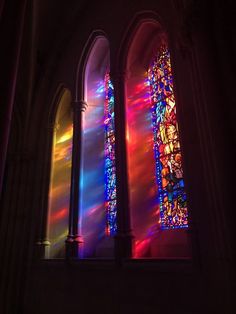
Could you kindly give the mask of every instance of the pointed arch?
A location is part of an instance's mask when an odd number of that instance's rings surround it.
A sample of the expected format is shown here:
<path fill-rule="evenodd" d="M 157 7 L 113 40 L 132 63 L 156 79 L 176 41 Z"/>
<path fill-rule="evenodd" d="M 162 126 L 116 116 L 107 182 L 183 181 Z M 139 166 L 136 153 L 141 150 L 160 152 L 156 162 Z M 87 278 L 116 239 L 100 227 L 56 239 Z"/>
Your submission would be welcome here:
<path fill-rule="evenodd" d="M 189 257 L 188 235 L 186 231 L 187 221 L 186 195 L 184 191 L 184 182 L 182 176 L 181 155 L 179 144 L 178 126 L 176 120 L 176 109 L 173 88 L 173 80 L 168 47 L 168 36 L 156 14 L 152 12 L 144 12 L 136 16 L 129 31 L 131 35 L 125 37 L 126 47 L 122 59 L 123 70 L 126 74 L 126 117 L 128 170 L 130 202 L 131 223 L 135 239 L 133 249 L 133 256 L 137 258 L 143 257 L 168 258 Z M 169 66 L 168 71 L 163 73 L 163 77 L 158 76 L 159 66 L 166 66 L 157 61 L 163 51 L 163 47 L 166 47 L 166 61 Z M 169 120 L 169 124 L 175 131 L 175 144 L 168 134 L 164 140 L 161 136 L 161 124 L 164 128 L 165 135 L 170 133 L 166 122 L 158 123 L 162 119 Z M 172 115 L 163 117 L 158 109 L 161 103 L 165 108 L 165 113 L 171 101 Z M 174 159 L 177 166 L 177 151 L 173 147 L 176 143 L 178 147 L 178 169 L 174 171 Z M 165 146 L 166 155 L 160 151 Z M 167 93 L 167 87 L 173 91 Z M 181 215 L 186 215 L 182 221 Z M 167 152 L 171 145 L 171 151 Z M 177 170 L 181 170 L 177 175 Z"/>
<path fill-rule="evenodd" d="M 85 44 L 80 58 L 79 59 L 77 67 L 75 82 L 75 101 L 83 100 L 84 99 L 85 89 L 85 78 L 86 66 L 91 52 L 96 42 L 101 38 L 107 38 L 106 34 L 102 30 L 98 30 L 100 29 L 92 31 L 92 32 Z"/>
<path fill-rule="evenodd" d="M 45 257 L 54 258 L 61 258 L 65 256 L 65 240 L 68 233 L 68 222 L 69 212 L 70 192 L 71 170 L 72 148 L 72 137 L 73 129 L 72 120 L 71 103 L 72 97 L 70 91 L 64 87 L 59 89 L 59 93 L 56 95 L 57 105 L 53 109 L 51 115 L 51 119 L 54 119 L 53 128 L 53 138 L 51 164 L 51 175 L 49 193 L 49 199 L 47 227 L 47 238 L 50 244 L 49 249 L 49 255 Z"/>
<path fill-rule="evenodd" d="M 119 72 L 125 72 L 128 76 L 128 69 L 127 67 L 128 59 L 130 48 L 134 41 L 134 38 L 142 25 L 146 23 L 146 22 L 155 24 L 159 24 L 162 31 L 166 31 L 167 27 L 164 20 L 157 12 L 153 11 L 140 11 L 142 12 L 137 12 L 127 27 L 121 43 L 118 55 L 118 60 L 117 65 Z"/>
<path fill-rule="evenodd" d="M 106 202 L 106 190 L 107 184 L 106 180 L 105 149 L 106 144 L 105 107 L 108 97 L 106 94 L 106 89 L 108 85 L 107 77 L 109 76 L 110 60 L 110 56 L 109 43 L 106 37 L 100 32 L 97 31 L 92 33 L 88 41 L 85 51 L 88 55 L 84 55 L 80 64 L 81 73 L 79 76 L 82 83 L 82 90 L 77 92 L 77 97 L 82 97 L 88 106 L 83 115 L 82 124 L 81 172 L 80 193 L 81 198 L 80 211 L 80 227 L 84 245 L 83 248 L 82 257 L 90 257 L 113 256 L 113 240 L 106 232 L 107 221 Z M 111 170 L 115 177 L 115 170 L 114 166 Z"/>

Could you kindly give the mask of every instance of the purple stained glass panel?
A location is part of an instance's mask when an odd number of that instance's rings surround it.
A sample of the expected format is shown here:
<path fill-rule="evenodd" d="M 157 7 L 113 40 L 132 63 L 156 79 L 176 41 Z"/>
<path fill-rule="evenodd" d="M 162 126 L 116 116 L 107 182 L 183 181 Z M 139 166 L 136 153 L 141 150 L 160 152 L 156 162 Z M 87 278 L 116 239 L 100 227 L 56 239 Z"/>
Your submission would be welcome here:
<path fill-rule="evenodd" d="M 114 118 L 114 97 L 113 86 L 108 73 L 105 76 L 105 106 L 104 111 L 105 141 L 105 199 L 106 221 L 106 235 L 115 235 L 117 228 L 116 217 L 117 213 L 116 204 L 116 179 L 115 156 L 115 151 Z"/>

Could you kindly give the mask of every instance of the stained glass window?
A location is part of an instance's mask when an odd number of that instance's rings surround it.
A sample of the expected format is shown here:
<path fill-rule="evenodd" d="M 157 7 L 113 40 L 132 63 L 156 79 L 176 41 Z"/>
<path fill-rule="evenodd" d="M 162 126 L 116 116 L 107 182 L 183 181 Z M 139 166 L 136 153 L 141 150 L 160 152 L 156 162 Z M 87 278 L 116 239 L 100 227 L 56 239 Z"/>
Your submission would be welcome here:
<path fill-rule="evenodd" d="M 179 138 L 178 125 L 176 117 L 176 108 L 175 99 L 173 91 L 173 79 L 169 51 L 166 46 L 162 46 L 159 50 L 156 56 L 148 70 L 148 79 L 150 87 L 152 121 L 154 144 L 154 152 L 156 167 L 156 180 L 158 188 L 158 195 L 160 210 L 160 221 L 162 229 L 168 229 L 188 227 L 188 218 L 186 194 L 184 187 L 183 170 L 181 160 L 182 162 Z"/>
<path fill-rule="evenodd" d="M 105 101 L 104 114 L 105 136 L 105 199 L 106 221 L 106 235 L 114 235 L 117 229 L 116 218 L 116 183 L 115 152 L 115 145 L 114 122 L 114 97 L 113 86 L 108 73 L 105 76 Z"/>

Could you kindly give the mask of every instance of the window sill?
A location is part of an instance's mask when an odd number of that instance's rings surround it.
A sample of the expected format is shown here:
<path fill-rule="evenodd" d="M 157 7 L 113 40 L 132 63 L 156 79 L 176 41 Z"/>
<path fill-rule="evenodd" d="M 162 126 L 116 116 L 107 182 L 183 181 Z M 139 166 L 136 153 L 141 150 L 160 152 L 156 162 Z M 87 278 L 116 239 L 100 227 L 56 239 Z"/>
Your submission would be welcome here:
<path fill-rule="evenodd" d="M 53 269 L 58 268 L 62 268 L 66 267 L 75 268 L 81 270 L 108 270 L 106 271 L 117 269 L 131 271 L 154 271 L 158 272 L 191 273 L 194 271 L 194 264 L 192 259 L 188 258 L 184 258 L 178 259 L 174 258 L 170 259 L 141 258 L 135 259 L 123 259 L 119 261 L 114 259 L 96 258 L 89 258 L 85 259 L 42 259 L 36 266 L 44 268 L 49 268 L 53 267 Z"/>

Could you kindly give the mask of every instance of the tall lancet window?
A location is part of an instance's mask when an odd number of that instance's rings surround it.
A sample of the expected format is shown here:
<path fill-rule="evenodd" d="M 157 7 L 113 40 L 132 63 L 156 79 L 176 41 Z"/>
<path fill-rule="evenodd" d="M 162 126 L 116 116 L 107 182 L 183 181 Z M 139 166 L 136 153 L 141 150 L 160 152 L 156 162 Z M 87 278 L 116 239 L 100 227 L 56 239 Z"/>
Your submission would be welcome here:
<path fill-rule="evenodd" d="M 116 217 L 116 179 L 115 156 L 115 137 L 114 114 L 114 88 L 110 79 L 109 72 L 105 76 L 104 87 L 105 85 L 105 106 L 104 110 L 105 116 L 104 120 L 105 130 L 105 198 L 106 220 L 106 235 L 115 235 L 117 230 Z"/>
<path fill-rule="evenodd" d="M 96 39 L 90 51 L 85 68 L 85 85 L 84 96 L 88 106 L 86 110 L 83 114 L 82 133 L 81 187 L 80 222 L 83 245 L 81 252 L 81 258 L 108 257 L 113 257 L 113 253 L 114 241 L 113 236 L 116 231 L 116 207 L 115 162 L 114 147 L 115 143 L 114 130 L 114 104 L 113 87 L 109 77 L 109 44 L 106 38 L 101 36 Z"/>
<path fill-rule="evenodd" d="M 156 166 L 156 177 L 160 210 L 160 220 L 161 228 L 165 229 L 176 228 L 184 228 L 188 227 L 187 212 L 187 204 L 186 195 L 184 188 L 183 171 L 181 161 L 182 160 L 180 148 L 178 125 L 176 117 L 176 110 L 175 97 L 173 91 L 173 80 L 170 59 L 170 54 L 166 46 L 161 46 L 157 54 L 148 70 L 148 81 L 150 85 L 151 102 L 152 122 L 154 141 L 154 150 Z"/>
<path fill-rule="evenodd" d="M 133 246 L 133 258 L 187 258 L 191 255 L 187 229 L 188 225 L 188 218 L 183 173 L 178 126 L 176 118 L 176 105 L 173 88 L 173 80 L 167 36 L 158 22 L 151 20 L 140 24 L 130 42 L 126 66 L 127 77 L 126 82 L 126 100 L 127 160 L 131 225 L 134 237 Z"/>

